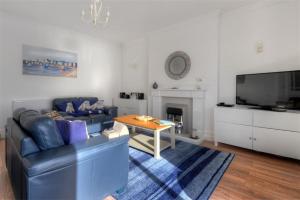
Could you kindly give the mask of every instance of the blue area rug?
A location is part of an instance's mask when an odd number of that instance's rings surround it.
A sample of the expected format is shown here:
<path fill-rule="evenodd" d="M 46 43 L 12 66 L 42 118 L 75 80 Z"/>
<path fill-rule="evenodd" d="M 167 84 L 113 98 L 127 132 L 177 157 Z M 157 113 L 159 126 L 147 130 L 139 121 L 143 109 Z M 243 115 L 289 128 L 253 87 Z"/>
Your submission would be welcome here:
<path fill-rule="evenodd" d="M 177 142 L 175 151 L 170 148 L 161 152 L 162 159 L 158 160 L 154 158 L 150 155 L 141 151 L 131 148 L 129 150 L 130 163 L 129 164 L 129 178 L 127 187 L 123 192 L 115 194 L 114 197 L 119 200 L 130 200 L 157 199 L 197 199 L 204 200 L 209 198 L 229 165 L 233 159 L 234 154 L 222 152 L 207 148 L 183 142 Z"/>

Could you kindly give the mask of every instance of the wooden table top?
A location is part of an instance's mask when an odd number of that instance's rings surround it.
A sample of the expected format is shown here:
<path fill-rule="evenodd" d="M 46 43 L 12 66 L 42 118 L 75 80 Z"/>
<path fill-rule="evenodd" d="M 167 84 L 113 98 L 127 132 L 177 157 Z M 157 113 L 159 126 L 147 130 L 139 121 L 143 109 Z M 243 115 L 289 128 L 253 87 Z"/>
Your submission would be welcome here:
<path fill-rule="evenodd" d="M 114 118 L 115 121 L 129 125 L 133 126 L 147 129 L 155 131 L 159 131 L 167 129 L 173 126 L 160 125 L 152 121 L 141 121 L 136 119 L 136 117 L 139 115 L 125 115 L 127 116 L 123 116 Z"/>

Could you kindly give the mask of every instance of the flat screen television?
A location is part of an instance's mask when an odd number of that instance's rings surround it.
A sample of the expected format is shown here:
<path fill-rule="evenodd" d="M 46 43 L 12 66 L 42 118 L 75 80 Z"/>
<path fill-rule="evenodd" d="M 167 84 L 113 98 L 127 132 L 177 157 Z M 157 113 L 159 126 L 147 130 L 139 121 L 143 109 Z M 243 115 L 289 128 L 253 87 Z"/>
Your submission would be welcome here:
<path fill-rule="evenodd" d="M 278 107 L 287 109 L 296 110 L 300 110 L 300 70 L 296 71 L 292 71 L 276 72 L 268 73 L 250 74 L 236 75 L 236 104 L 241 105 L 245 105 L 256 106 L 263 109 L 270 109 Z"/>

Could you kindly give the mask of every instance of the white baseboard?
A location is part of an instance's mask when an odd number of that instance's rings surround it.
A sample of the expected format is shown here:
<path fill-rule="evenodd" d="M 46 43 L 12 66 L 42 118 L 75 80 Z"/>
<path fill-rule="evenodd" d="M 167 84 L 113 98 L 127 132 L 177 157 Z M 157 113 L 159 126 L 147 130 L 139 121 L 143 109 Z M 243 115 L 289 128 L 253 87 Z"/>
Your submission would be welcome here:
<path fill-rule="evenodd" d="M 214 133 L 212 132 L 205 132 L 204 136 L 204 140 L 206 141 L 210 141 L 213 142 L 214 140 Z"/>

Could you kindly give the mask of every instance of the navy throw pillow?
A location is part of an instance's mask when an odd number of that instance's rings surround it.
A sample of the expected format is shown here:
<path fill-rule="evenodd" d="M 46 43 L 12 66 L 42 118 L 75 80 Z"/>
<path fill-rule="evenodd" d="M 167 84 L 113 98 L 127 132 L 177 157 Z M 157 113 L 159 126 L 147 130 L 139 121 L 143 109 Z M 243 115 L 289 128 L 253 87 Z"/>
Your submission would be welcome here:
<path fill-rule="evenodd" d="M 56 104 L 56 108 L 57 107 L 59 111 L 66 112 L 67 102 L 60 102 Z"/>
<path fill-rule="evenodd" d="M 30 135 L 41 150 L 46 150 L 59 147 L 64 145 L 64 142 L 61 135 L 60 134 L 55 122 L 50 118 L 49 117 L 44 115 L 40 115 L 39 113 L 30 111 L 26 112 L 26 111 L 21 114 L 20 119 L 20 125 L 27 131 L 28 135 Z"/>

